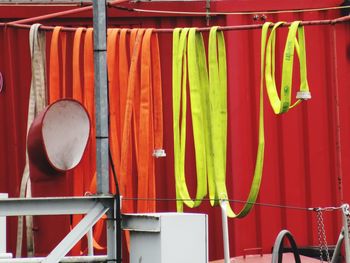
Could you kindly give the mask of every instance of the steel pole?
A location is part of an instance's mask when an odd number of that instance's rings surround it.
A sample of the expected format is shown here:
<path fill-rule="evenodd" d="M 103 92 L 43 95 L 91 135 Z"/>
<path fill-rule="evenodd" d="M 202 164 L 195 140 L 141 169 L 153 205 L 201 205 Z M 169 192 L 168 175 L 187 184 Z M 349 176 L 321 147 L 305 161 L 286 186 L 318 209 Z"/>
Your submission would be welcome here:
<path fill-rule="evenodd" d="M 344 232 L 344 237 L 345 255 L 345 259 L 346 263 L 350 263 L 350 250 L 349 231 L 349 227 L 347 217 L 348 219 L 349 213 L 349 204 L 343 204 L 342 207 L 342 213 Z"/>
<path fill-rule="evenodd" d="M 223 236 L 224 254 L 224 263 L 230 263 L 231 259 L 230 261 L 229 241 L 228 227 L 227 210 L 227 202 L 226 200 L 222 200 L 220 203 L 222 215 L 222 226 Z"/>
<path fill-rule="evenodd" d="M 109 147 L 108 143 L 109 139 L 108 128 L 108 100 L 107 77 L 106 43 L 106 0 L 93 0 L 93 17 L 94 39 L 94 62 L 95 100 L 96 122 L 96 145 L 97 167 L 96 165 L 97 173 L 97 194 L 109 194 Z"/>

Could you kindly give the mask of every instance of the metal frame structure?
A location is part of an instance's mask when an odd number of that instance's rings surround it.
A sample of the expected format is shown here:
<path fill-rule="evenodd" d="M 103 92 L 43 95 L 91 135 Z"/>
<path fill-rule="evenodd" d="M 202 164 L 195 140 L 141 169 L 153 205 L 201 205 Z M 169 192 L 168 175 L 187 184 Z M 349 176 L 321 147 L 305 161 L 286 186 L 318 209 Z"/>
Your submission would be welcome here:
<path fill-rule="evenodd" d="M 116 200 L 114 196 L 108 195 L 101 195 L 99 196 L 75 197 L 36 198 L 12 198 L 0 200 L 0 216 L 48 215 L 86 214 L 85 216 L 54 249 L 46 258 L 8 259 L 0 260 L 0 262 L 40 262 L 44 263 L 63 262 L 78 262 L 115 261 L 116 249 L 115 242 L 108 240 L 107 249 L 108 255 L 104 256 L 64 257 L 71 249 L 93 226 L 103 215 L 107 213 L 107 222 L 115 222 L 116 216 L 115 206 Z M 107 226 L 107 233 L 109 231 Z"/>

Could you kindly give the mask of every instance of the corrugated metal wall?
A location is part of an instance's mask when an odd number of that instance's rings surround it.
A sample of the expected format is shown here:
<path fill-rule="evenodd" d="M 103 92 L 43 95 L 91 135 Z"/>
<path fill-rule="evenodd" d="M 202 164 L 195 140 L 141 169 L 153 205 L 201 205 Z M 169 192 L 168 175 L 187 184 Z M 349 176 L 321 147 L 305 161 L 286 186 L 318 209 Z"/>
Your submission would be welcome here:
<path fill-rule="evenodd" d="M 265 129 L 266 138 L 264 170 L 259 202 L 269 204 L 302 207 L 311 207 L 339 205 L 341 201 L 350 202 L 347 186 L 350 185 L 350 107 L 348 102 L 350 94 L 349 72 L 350 68 L 350 24 L 346 24 L 306 27 L 307 55 L 309 83 L 313 99 L 300 105 L 283 116 L 274 115 L 265 94 Z M 229 90 L 228 99 L 229 110 L 228 143 L 228 179 L 227 183 L 231 199 L 243 200 L 247 197 L 254 169 L 258 134 L 258 108 L 260 73 L 260 30 L 225 32 L 227 49 Z M 12 198 L 18 196 L 20 179 L 24 165 L 25 153 L 25 138 L 28 97 L 30 82 L 30 66 L 28 36 L 28 29 L 1 28 L 0 37 L 0 72 L 4 75 L 5 87 L 0 96 L 0 192 L 8 192 Z M 245 249 L 254 248 L 263 248 L 264 252 L 269 252 L 280 229 L 287 228 L 295 235 L 297 243 L 302 246 L 318 244 L 316 219 L 315 213 L 297 209 L 288 209 L 263 205 L 256 205 L 252 212 L 246 218 L 239 220 L 229 220 L 231 251 L 231 255 L 242 255 Z M 173 156 L 171 77 L 171 50 L 172 36 L 168 32 L 159 36 L 161 49 L 165 130 L 165 146 L 167 158 L 157 161 L 157 196 L 161 198 L 175 198 Z M 143 17 L 124 14 L 120 18 L 117 10 L 111 10 L 110 26 L 168 28 L 190 26 L 207 26 L 204 17 L 165 16 L 161 17 Z M 199 208 L 185 211 L 209 213 L 210 259 L 223 258 L 220 208 L 211 208 L 209 202 L 204 202 Z M 267 15 L 267 21 L 281 21 L 330 19 L 340 16 L 340 11 L 322 11 L 297 14 L 283 14 Z M 339 212 L 328 212 L 324 214 L 328 244 L 334 244 L 340 229 L 340 221 Z M 231 25 L 263 23 L 252 19 L 252 15 L 212 16 L 210 24 Z M 187 163 L 186 169 L 191 193 L 195 191 L 194 155 L 192 134 L 189 129 L 188 136 Z M 230 10 L 254 10 L 260 8 L 255 1 L 237 2 L 212 3 L 214 8 L 232 7 Z M 315 7 L 314 1 L 305 1 L 291 5 L 291 1 L 267 1 L 265 8 L 296 8 Z M 46 22 L 51 24 L 78 25 L 88 25 L 91 21 L 86 14 L 80 16 L 53 20 Z M 8 245 L 11 252 L 15 251 L 16 219 L 12 218 L 8 220 Z M 158 202 L 158 211 L 175 211 L 175 202 Z M 278 38 L 279 61 L 281 59 L 286 29 L 281 29 Z M 339 1 L 318 1 L 317 6 L 332 6 L 339 5 Z M 197 3 L 183 7 L 189 11 L 194 5 L 197 11 L 202 10 Z M 167 4 L 161 3 L 151 6 L 166 8 Z M 295 91 L 298 86 L 298 76 L 294 79 Z M 242 204 L 235 203 L 235 211 L 240 208 Z M 298 72 L 297 65 L 294 72 Z"/>

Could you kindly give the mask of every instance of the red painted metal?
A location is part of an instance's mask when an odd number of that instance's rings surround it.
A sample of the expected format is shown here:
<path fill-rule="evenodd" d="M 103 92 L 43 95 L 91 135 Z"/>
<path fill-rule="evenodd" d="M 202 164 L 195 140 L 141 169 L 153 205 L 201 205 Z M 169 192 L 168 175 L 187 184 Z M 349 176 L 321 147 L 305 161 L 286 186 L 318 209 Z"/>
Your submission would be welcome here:
<path fill-rule="evenodd" d="M 264 170 L 259 202 L 278 205 L 290 205 L 298 207 L 312 207 L 338 205 L 343 201 L 350 202 L 350 195 L 347 188 L 350 184 L 350 121 L 350 108 L 347 103 L 350 93 L 349 75 L 350 63 L 350 26 L 349 22 L 341 24 L 306 27 L 307 60 L 309 82 L 313 98 L 282 116 L 274 115 L 265 96 L 266 146 Z M 229 112 L 227 169 L 228 175 L 227 183 L 231 199 L 244 200 L 247 196 L 253 173 L 257 146 L 258 103 L 260 75 L 260 29 L 225 32 L 227 48 L 229 93 L 228 98 Z M 7 27 L 0 29 L 0 63 L 0 69 L 4 77 L 4 88 L 0 95 L 0 191 L 9 193 L 11 198 L 18 196 L 19 184 L 25 160 L 25 131 L 30 81 L 30 61 L 27 29 Z M 292 232 L 300 246 L 318 245 L 315 213 L 301 209 L 290 209 L 273 206 L 256 205 L 251 214 L 241 220 L 229 220 L 231 255 L 242 255 L 244 250 L 252 248 L 262 248 L 264 253 L 270 252 L 275 238 L 281 229 L 286 228 Z M 164 147 L 167 153 L 167 158 L 156 160 L 157 182 L 157 197 L 162 198 L 175 198 L 174 182 L 171 85 L 172 35 L 160 33 L 159 37 L 162 63 L 164 114 Z M 190 26 L 206 27 L 206 18 L 199 16 L 170 15 L 156 16 L 139 14 L 135 17 L 133 12 L 109 9 L 109 25 L 119 27 L 144 27 L 167 28 Z M 343 2 L 338 0 L 304 1 L 247 1 L 220 1 L 211 3 L 211 11 L 255 11 L 262 10 L 336 6 Z M 209 255 L 211 260 L 223 258 L 220 208 L 211 208 L 207 201 L 198 208 L 185 210 L 192 212 L 204 212 L 209 214 Z M 266 21 L 320 20 L 340 17 L 340 10 L 266 15 Z M 205 2 L 135 3 L 134 8 L 171 9 L 189 11 L 205 11 Z M 252 15 L 211 16 L 210 25 L 233 25 L 262 24 L 264 16 L 254 20 Z M 193 196 L 196 187 L 192 128 L 189 124 L 186 173 L 190 190 Z M 335 243 L 340 229 L 340 212 L 326 212 L 324 216 L 328 244 Z M 91 26 L 91 19 L 86 13 L 43 21 L 48 25 L 79 26 Z M 10 217 L 8 227 L 8 246 L 11 252 L 15 251 L 16 219 Z M 277 40 L 278 61 L 280 61 L 287 29 L 280 29 Z M 19 12 L 23 17 L 13 15 L 14 20 L 44 14 L 32 7 Z M 157 211 L 175 211 L 175 202 L 158 201 Z M 0 8 L 1 17 L 11 18 L 7 13 L 11 7 Z M 67 32 L 68 40 L 72 42 L 72 32 Z M 280 69 L 277 69 L 277 84 L 280 80 Z M 235 203 L 234 207 L 237 211 L 243 204 Z M 71 189 L 67 188 L 65 194 L 69 195 Z M 298 85 L 297 75 L 293 84 Z M 62 7 L 51 8 L 60 11 Z M 68 64 L 69 75 L 72 69 Z M 67 81 L 71 84 L 71 75 Z"/>

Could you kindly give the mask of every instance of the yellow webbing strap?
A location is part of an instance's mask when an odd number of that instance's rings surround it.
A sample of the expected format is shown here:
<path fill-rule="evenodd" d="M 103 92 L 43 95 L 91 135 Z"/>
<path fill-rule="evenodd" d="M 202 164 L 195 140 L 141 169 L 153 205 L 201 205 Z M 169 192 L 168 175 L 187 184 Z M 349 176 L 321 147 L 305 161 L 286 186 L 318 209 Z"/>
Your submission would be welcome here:
<path fill-rule="evenodd" d="M 173 104 L 174 148 L 176 191 L 178 211 L 183 211 L 183 203 L 190 207 L 198 206 L 207 192 L 207 185 L 206 176 L 208 175 L 210 199 L 212 205 L 218 204 L 219 199 L 224 200 L 228 199 L 226 185 L 226 155 L 227 133 L 227 81 L 226 56 L 224 36 L 222 32 L 217 33 L 217 26 L 210 31 L 209 44 L 209 79 L 206 65 L 204 45 L 202 35 L 194 29 L 175 29 L 173 35 Z M 192 201 L 189 195 L 185 178 L 186 109 L 187 60 L 186 53 L 186 39 L 188 31 L 188 76 L 190 88 L 191 109 L 196 157 L 197 179 L 197 189 L 196 200 Z M 248 214 L 256 200 L 259 191 L 263 166 L 264 148 L 263 90 L 263 77 L 264 55 L 262 53 L 262 76 L 260 94 L 259 133 L 259 142 L 254 176 L 247 202 L 241 211 L 236 215 L 229 206 L 227 211 L 229 217 L 243 217 Z M 262 50 L 265 50 L 266 37 L 268 26 L 263 27 Z"/>
<path fill-rule="evenodd" d="M 214 153 L 215 182 L 216 188 L 216 193 L 209 195 L 211 199 L 213 195 L 221 200 L 228 200 L 226 185 L 226 155 L 227 133 L 227 85 L 226 54 L 224 36 L 222 32 L 217 33 L 217 26 L 211 29 L 209 37 L 209 69 L 210 95 L 212 114 L 212 141 Z M 227 207 L 227 216 L 233 218 L 241 218 L 247 215 L 253 206 L 257 198 L 259 192 L 262 175 L 264 154 L 264 147 L 265 143 L 264 136 L 263 89 L 263 77 L 264 55 L 268 25 L 264 25 L 262 32 L 261 51 L 261 76 L 260 91 L 259 124 L 258 146 L 256 162 L 253 180 L 247 201 L 239 213 L 235 214 L 229 204 Z"/>
<path fill-rule="evenodd" d="M 281 90 L 279 99 L 275 81 L 275 52 L 276 30 L 283 22 L 276 23 L 272 29 L 266 47 L 266 64 L 265 75 L 267 92 L 271 105 L 276 115 L 286 112 L 298 104 L 303 100 L 310 99 L 311 97 L 307 80 L 306 55 L 304 30 L 303 26 L 300 26 L 300 21 L 295 21 L 290 26 L 287 38 L 283 58 L 282 73 Z M 299 58 L 300 68 L 300 90 L 297 95 L 297 101 L 293 104 L 291 104 L 291 91 L 293 71 L 294 49 L 296 49 Z M 299 42 L 297 39 L 297 32 L 298 34 Z"/>
<path fill-rule="evenodd" d="M 208 177 L 209 195 L 212 206 L 217 205 L 220 198 L 224 198 L 227 199 L 226 180 L 226 157 L 227 135 L 227 77 L 226 54 L 224 35 L 222 31 L 217 32 L 218 27 L 212 27 L 209 34 L 208 55 L 209 77 L 209 92 L 208 96 L 209 102 L 207 107 L 210 113 L 210 126 L 208 130 L 211 131 L 209 144 L 207 149 L 212 153 L 209 156 L 209 162 L 213 162 L 213 171 L 212 173 L 208 171 Z"/>
<path fill-rule="evenodd" d="M 189 30 L 188 28 L 181 29 L 176 28 L 173 33 L 173 78 L 172 82 L 173 108 L 174 149 L 175 180 L 176 184 L 176 195 L 177 199 L 182 199 L 177 201 L 177 211 L 183 211 L 183 203 L 192 208 L 199 205 L 202 198 L 207 194 L 206 185 L 205 165 L 200 165 L 197 169 L 197 188 L 196 199 L 194 202 L 190 196 L 187 188 L 185 176 L 185 156 L 186 134 L 187 90 L 187 57 L 186 53 L 187 47 L 186 43 Z M 194 118 L 194 130 L 201 118 L 201 112 L 199 108 L 193 116 Z M 205 153 L 205 146 L 203 142 L 198 146 L 198 138 L 195 142 L 196 152 L 198 152 L 198 147 Z M 199 96 L 198 91 L 198 87 L 193 87 L 190 93 L 197 92 L 197 94 L 191 94 L 191 96 Z M 198 107 L 199 102 L 192 106 L 192 111 Z M 192 58 L 191 66 L 195 67 L 194 63 Z M 195 81 L 199 82 L 199 77 L 197 77 Z M 192 32 L 191 40 L 194 37 Z"/>

